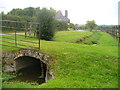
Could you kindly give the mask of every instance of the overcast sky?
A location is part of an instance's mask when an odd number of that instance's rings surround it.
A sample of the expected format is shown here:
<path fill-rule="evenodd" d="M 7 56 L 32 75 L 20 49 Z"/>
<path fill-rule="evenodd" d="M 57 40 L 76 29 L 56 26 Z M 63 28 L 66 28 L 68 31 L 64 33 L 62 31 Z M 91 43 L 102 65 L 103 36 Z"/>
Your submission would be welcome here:
<path fill-rule="evenodd" d="M 61 10 L 64 16 L 65 10 L 68 10 L 68 18 L 70 18 L 71 22 L 71 23 L 78 24 L 85 24 L 87 20 L 95 20 L 98 25 L 106 24 L 107 25 L 116 24 L 117 26 L 118 22 L 118 3 L 120 0 L 0 0 L 0 12 L 3 11 L 6 13 L 7 12 L 8 12 L 14 8 L 22 8 L 31 7 L 29 6 L 34 7 L 40 7 L 40 8 L 44 7 L 49 8 L 51 7 L 57 10 Z"/>

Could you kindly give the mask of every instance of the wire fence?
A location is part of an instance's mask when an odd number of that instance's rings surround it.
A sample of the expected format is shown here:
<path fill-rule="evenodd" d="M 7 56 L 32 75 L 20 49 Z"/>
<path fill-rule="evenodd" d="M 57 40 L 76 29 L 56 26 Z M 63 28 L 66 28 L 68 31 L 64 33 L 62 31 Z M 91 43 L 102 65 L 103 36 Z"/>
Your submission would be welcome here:
<path fill-rule="evenodd" d="M 22 48 L 27 48 L 32 49 L 30 48 L 35 49 L 40 49 L 40 32 L 39 25 L 41 24 L 34 22 L 30 22 L 18 21 L 4 20 L 0 20 L 1 23 L 2 21 L 2 26 L 0 26 L 2 29 L 2 31 L 4 31 L 8 29 L 14 31 L 13 33 L 4 33 L 6 34 L 2 35 L 3 41 L 2 39 L 3 44 L 1 44 L 1 45 L 9 47 Z M 30 41 L 31 39 L 29 38 L 32 38 L 36 40 L 36 41 Z M 22 33 L 19 33 L 20 30 Z M 37 37 L 37 40 L 36 39 Z"/>

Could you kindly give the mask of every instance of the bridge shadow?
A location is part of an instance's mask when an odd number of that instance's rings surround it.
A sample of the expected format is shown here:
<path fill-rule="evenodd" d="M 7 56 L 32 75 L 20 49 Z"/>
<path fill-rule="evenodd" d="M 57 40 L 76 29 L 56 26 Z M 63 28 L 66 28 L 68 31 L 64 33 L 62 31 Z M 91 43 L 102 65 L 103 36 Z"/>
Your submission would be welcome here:
<path fill-rule="evenodd" d="M 20 56 L 22 57 L 17 57 L 19 58 L 15 59 L 16 67 L 15 65 L 17 72 L 18 76 L 10 81 L 16 81 L 31 82 L 36 82 L 40 84 L 44 83 L 45 81 L 47 67 L 46 64 L 41 61 L 39 60 L 41 59 L 37 59 L 33 57 L 27 56 Z"/>

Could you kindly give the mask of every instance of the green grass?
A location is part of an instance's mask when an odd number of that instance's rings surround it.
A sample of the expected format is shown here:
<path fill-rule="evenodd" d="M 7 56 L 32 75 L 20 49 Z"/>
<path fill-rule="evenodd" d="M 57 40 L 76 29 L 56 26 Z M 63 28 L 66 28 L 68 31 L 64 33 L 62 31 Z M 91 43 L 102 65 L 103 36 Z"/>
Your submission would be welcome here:
<path fill-rule="evenodd" d="M 98 45 L 94 46 L 90 45 L 86 45 L 77 43 L 72 43 L 79 39 L 87 35 L 91 35 L 93 33 L 89 32 L 58 32 L 54 38 L 55 41 L 47 41 L 41 40 L 41 52 L 46 53 L 51 56 L 52 56 L 53 60 L 51 61 L 51 65 L 52 71 L 55 75 L 56 76 L 54 79 L 50 80 L 45 83 L 41 85 L 35 85 L 34 88 L 117 88 L 118 86 L 118 49 L 117 42 L 114 38 L 107 34 L 103 32 L 99 32 L 100 36 L 101 35 L 97 40 Z M 25 83 L 23 84 L 25 85 L 16 82 L 9 83 L 7 82 L 8 83 L 3 83 L 3 87 L 7 88 L 8 87 L 16 88 L 23 87 L 23 88 L 28 87 L 28 88 L 32 86 L 32 85 Z M 14 48 L 7 49 L 6 50 L 4 46 L 3 51 L 5 50 L 5 52 L 8 50 L 12 49 L 15 50 Z M 29 40 L 38 42 L 36 41 L 38 40 L 33 39 L 29 39 Z"/>
<path fill-rule="evenodd" d="M 85 39 L 85 40 L 81 43 L 90 45 L 97 44 L 98 44 L 99 40 L 103 34 L 101 33 L 103 32 L 93 32 L 93 35 L 90 37 Z"/>
<path fill-rule="evenodd" d="M 82 32 L 60 32 L 56 33 L 55 38 L 54 36 L 53 40 L 61 42 L 76 42 L 76 41 L 81 39 L 85 36 L 89 36 L 92 35 L 92 32 L 83 31 L 85 32 L 80 33 Z"/>
<path fill-rule="evenodd" d="M 100 45 L 105 46 L 118 46 L 118 42 L 117 44 L 118 41 L 114 38 L 108 34 L 102 32 L 103 35 L 102 36 L 99 42 Z"/>
<path fill-rule="evenodd" d="M 14 82 L 3 82 L 3 84 L 2 88 L 35 88 L 35 87 L 34 83 L 21 82 L 16 81 Z M 33 84 L 33 85 L 32 86 L 32 84 Z"/>
<path fill-rule="evenodd" d="M 115 47 L 111 47 L 93 46 L 94 47 L 89 46 L 85 45 L 87 46 L 77 44 L 59 43 L 59 45 L 55 46 L 53 46 L 55 47 L 50 49 L 50 47 L 47 46 L 47 48 L 43 48 L 43 50 L 49 52 L 47 53 L 52 54 L 56 56 L 54 57 L 58 59 L 53 62 L 54 63 L 55 63 L 54 69 L 53 71 L 57 77 L 53 80 L 47 82 L 49 83 L 46 83 L 38 87 L 46 88 L 47 87 L 51 88 L 60 87 L 68 88 L 75 87 L 73 88 L 78 87 L 80 88 L 85 87 L 89 88 L 92 87 L 104 87 L 108 88 L 113 87 L 117 87 L 117 74 L 118 76 L 117 69 L 117 64 L 118 66 L 117 57 L 117 48 Z M 55 43 L 51 44 L 54 45 Z M 60 47 L 62 48 L 57 48 Z M 49 48 L 49 50 L 47 49 Z"/>
<path fill-rule="evenodd" d="M 2 81 L 8 81 L 6 80 L 12 79 L 16 77 L 16 74 L 15 73 L 9 74 L 11 73 L 5 73 L 3 74 L 2 75 Z"/>
<path fill-rule="evenodd" d="M 25 46 L 20 46 L 20 45 L 17 45 L 18 47 L 26 48 L 27 47 L 28 48 L 29 46 L 35 46 L 35 47 L 38 47 L 38 39 L 35 39 L 35 38 L 29 38 L 28 37 L 26 38 L 24 36 L 19 36 L 19 35 L 17 36 L 17 42 L 18 44 L 28 45 L 25 47 Z M 15 45 L 15 40 L 12 40 L 12 39 L 14 39 L 15 37 L 14 35 L 3 35 L 2 38 L 3 41 L 2 44 L 5 44 L 5 45 L 10 45 L 10 46 L 17 46 Z M 11 51 L 11 50 L 19 50 L 19 48 L 13 48 L 13 47 L 9 47 L 9 46 L 7 47 L 6 46 L 2 46 L 2 50 L 4 54 L 4 52 L 6 52 L 6 51 Z M 24 42 L 19 40 L 30 41 L 30 42 L 36 42 L 37 44 L 33 43 Z M 12 43 L 7 43 L 7 42 L 4 42 L 4 41 L 7 41 Z M 11 40 L 10 39 L 7 39 L 7 38 L 12 38 Z M 8 37 L 6 38 L 6 37 Z M 13 43 L 13 44 L 12 44 Z"/>
<path fill-rule="evenodd" d="M 9 30 L 5 29 L 1 31 L 3 32 L 1 33 L 14 33 L 16 31 L 14 30 Z M 18 33 L 23 32 L 25 32 L 21 30 L 17 30 L 17 32 L 20 32 Z"/>

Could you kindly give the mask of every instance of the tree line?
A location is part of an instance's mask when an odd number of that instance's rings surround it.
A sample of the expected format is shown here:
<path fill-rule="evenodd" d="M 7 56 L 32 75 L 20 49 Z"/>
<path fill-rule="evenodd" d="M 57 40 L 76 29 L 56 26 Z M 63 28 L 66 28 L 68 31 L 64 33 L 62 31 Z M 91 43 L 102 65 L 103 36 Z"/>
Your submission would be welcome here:
<path fill-rule="evenodd" d="M 94 30 L 92 29 L 96 30 L 102 30 L 103 31 L 107 29 L 118 29 L 118 25 L 97 25 L 94 20 L 90 21 L 87 21 L 85 25 L 82 25 L 78 26 L 78 30 L 79 29 L 87 30 L 85 29 Z"/>
<path fill-rule="evenodd" d="M 41 24 L 35 28 L 39 29 L 37 28 L 39 28 L 41 33 L 41 39 L 50 40 L 51 40 L 51 39 L 54 35 L 55 31 L 63 30 L 67 30 L 68 28 L 68 23 L 67 23 L 63 21 L 54 20 L 56 19 L 54 18 L 57 12 L 55 9 L 51 8 L 50 9 L 44 8 L 41 9 L 40 7 L 35 8 L 31 7 L 29 7 L 27 8 L 22 9 L 16 8 L 18 9 L 13 9 L 9 12 L 6 14 L 5 15 L 3 11 L 1 14 L 2 14 L 2 20 L 7 20 L 21 22 L 19 23 L 3 22 L 2 21 L 2 26 L 12 27 L 21 28 L 25 27 L 29 28 L 30 26 L 30 25 L 26 23 L 28 22 L 37 22 Z M 12 30 L 9 28 L 4 28 L 1 30 L 7 30 L 5 29 Z M 66 16 L 68 14 L 66 9 L 66 14 L 67 12 Z M 20 30 L 19 28 L 18 30 Z"/>
<path fill-rule="evenodd" d="M 97 29 L 101 30 L 99 29 L 115 28 L 115 26 L 103 26 L 105 25 L 101 26 L 96 24 L 94 20 L 90 21 L 87 21 L 85 25 L 80 26 L 77 24 L 69 23 L 69 24 L 63 21 L 59 21 L 54 18 L 57 13 L 57 11 L 55 9 L 51 8 L 50 9 L 44 8 L 41 9 L 40 7 L 35 8 L 34 7 L 30 7 L 22 9 L 16 8 L 18 9 L 12 9 L 11 11 L 6 14 L 4 14 L 4 12 L 1 13 L 2 17 L 3 20 L 17 21 L 21 23 L 2 22 L 2 26 L 15 27 L 19 29 L 17 30 L 21 30 L 18 28 L 25 28 L 23 27 L 29 28 L 30 26 L 31 25 L 26 23 L 29 22 L 37 22 L 41 24 L 37 26 L 32 26 L 38 30 L 40 30 L 40 38 L 43 39 L 47 40 L 51 40 L 54 35 L 55 31 L 68 30 L 85 29 L 89 29 L 91 32 L 93 29 Z M 65 14 L 66 12 L 65 17 L 69 16 L 68 15 L 68 13 L 66 9 Z M 5 29 L 12 30 L 8 28 L 4 28 L 1 30 L 7 30 Z M 38 35 L 39 35 L 38 31 L 37 34 Z"/>

